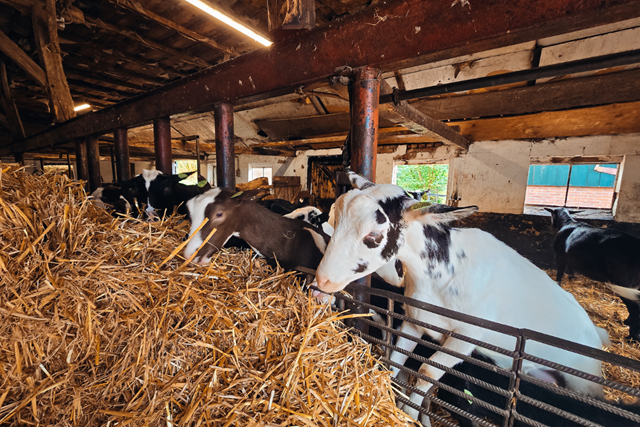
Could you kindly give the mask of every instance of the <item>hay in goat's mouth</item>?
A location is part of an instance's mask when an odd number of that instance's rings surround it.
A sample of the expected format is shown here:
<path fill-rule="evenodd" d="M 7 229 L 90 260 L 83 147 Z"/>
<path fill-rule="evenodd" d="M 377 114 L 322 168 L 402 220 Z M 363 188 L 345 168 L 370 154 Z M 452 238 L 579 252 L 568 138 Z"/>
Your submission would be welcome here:
<path fill-rule="evenodd" d="M 62 175 L 46 174 L 37 178 L 13 166 L 3 169 L 0 207 L 0 422 L 17 425 L 248 426 L 387 426 L 408 424 L 410 419 L 395 407 L 389 374 L 370 353 L 368 346 L 343 328 L 340 314 L 333 313 L 303 293 L 294 275 L 270 268 L 260 259 L 252 259 L 250 253 L 219 252 L 209 267 L 197 267 L 185 262 L 177 248 L 188 231 L 188 224 L 175 216 L 154 224 L 130 218 L 115 218 L 87 201 L 82 185 Z"/>

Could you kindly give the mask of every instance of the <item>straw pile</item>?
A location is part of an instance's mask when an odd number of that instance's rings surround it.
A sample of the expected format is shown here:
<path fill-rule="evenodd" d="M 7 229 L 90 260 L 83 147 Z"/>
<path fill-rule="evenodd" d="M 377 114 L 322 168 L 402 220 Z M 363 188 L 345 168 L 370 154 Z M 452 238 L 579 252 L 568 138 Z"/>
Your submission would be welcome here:
<path fill-rule="evenodd" d="M 181 259 L 177 249 L 189 226 L 175 217 L 154 224 L 131 219 L 116 219 L 87 201 L 81 186 L 62 175 L 31 176 L 12 166 L 2 172 L 0 205 L 0 424 L 22 425 L 243 426 L 384 426 L 408 424 L 408 418 L 395 407 L 388 372 L 378 364 L 366 345 L 343 329 L 339 316 L 314 303 L 300 288 L 292 274 L 275 271 L 248 253 L 221 253 L 210 267 L 194 267 Z"/>
<path fill-rule="evenodd" d="M 628 328 L 623 322 L 628 314 L 626 307 L 618 297 L 605 285 L 582 276 L 578 275 L 571 279 L 565 275 L 562 282 L 562 287 L 573 295 L 589 315 L 594 324 L 607 330 L 610 340 L 610 346 L 604 350 L 633 359 L 640 360 L 640 343 L 627 341 Z M 640 372 L 613 366 L 607 363 L 603 363 L 603 373 L 604 378 L 629 386 L 640 388 Z M 605 394 L 607 398 L 616 400 L 620 399 L 630 402 L 636 400 L 623 393 L 605 387 Z M 547 274 L 555 280 L 555 270 L 548 270 Z"/>

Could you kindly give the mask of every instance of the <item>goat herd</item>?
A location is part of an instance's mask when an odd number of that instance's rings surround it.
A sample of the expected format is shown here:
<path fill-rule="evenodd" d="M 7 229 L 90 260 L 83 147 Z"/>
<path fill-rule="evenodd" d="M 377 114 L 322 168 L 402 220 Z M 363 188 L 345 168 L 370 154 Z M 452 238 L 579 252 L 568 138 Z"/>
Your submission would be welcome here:
<path fill-rule="evenodd" d="M 448 224 L 477 212 L 476 206 L 458 208 L 416 200 L 398 186 L 387 184 L 375 185 L 357 174 L 349 173 L 353 189 L 337 199 L 329 216 L 312 207 L 302 208 L 283 216 L 252 200 L 258 191 L 236 192 L 228 189 L 211 188 L 205 179 L 193 187 L 178 183 L 187 175 L 169 175 L 145 170 L 142 174 L 128 181 L 103 187 L 93 193 L 93 200 L 126 214 L 136 206 L 151 218 L 177 210 L 191 219 L 190 238 L 183 255 L 201 264 L 207 264 L 217 251 L 226 246 L 251 247 L 256 253 L 289 269 L 299 266 L 317 270 L 317 287 L 328 294 L 341 290 L 351 282 L 374 272 L 391 285 L 404 287 L 405 296 L 470 315 L 515 327 L 533 330 L 599 349 L 608 343 L 607 332 L 594 325 L 585 311 L 574 298 L 528 260 L 487 232 L 469 228 L 454 229 Z M 625 322 L 630 328 L 629 339 L 640 341 L 640 240 L 618 231 L 601 229 L 573 220 L 565 209 L 551 209 L 553 224 L 559 229 L 555 245 L 558 268 L 557 281 L 559 285 L 566 269 L 607 283 L 628 307 L 629 315 Z M 392 365 L 402 366 L 416 346 L 416 340 L 425 335 L 445 348 L 427 355 L 435 365 L 455 369 L 504 388 L 505 377 L 455 357 L 449 351 L 460 353 L 505 369 L 511 368 L 512 358 L 404 321 L 395 345 L 406 352 L 394 351 L 391 356 Z M 638 426 L 637 422 L 523 381 L 519 390 L 524 394 L 605 426 Z M 405 313 L 411 318 L 506 349 L 514 349 L 515 338 L 408 306 Z M 524 360 L 521 371 L 532 377 L 604 401 L 603 385 Z M 599 377 L 603 375 L 600 361 L 540 343 L 528 342 L 526 353 Z M 429 364 L 423 364 L 420 373 L 500 407 L 505 407 L 506 397 L 449 374 Z M 520 414 L 550 426 L 575 426 L 582 425 L 518 401 L 517 409 Z M 479 416 L 502 422 L 502 416 L 450 393 L 438 392 L 440 398 Z M 410 397 L 415 406 L 428 405 L 422 394 L 413 392 Z M 640 415 L 640 406 L 618 404 L 616 408 Z M 416 388 L 428 393 L 432 384 L 418 378 Z M 403 410 L 415 420 L 420 414 L 410 405 L 404 405 Z M 464 427 L 474 425 L 471 420 L 452 413 Z M 399 375 L 399 369 L 393 366 L 394 374 Z M 514 425 L 529 425 L 517 420 Z"/>

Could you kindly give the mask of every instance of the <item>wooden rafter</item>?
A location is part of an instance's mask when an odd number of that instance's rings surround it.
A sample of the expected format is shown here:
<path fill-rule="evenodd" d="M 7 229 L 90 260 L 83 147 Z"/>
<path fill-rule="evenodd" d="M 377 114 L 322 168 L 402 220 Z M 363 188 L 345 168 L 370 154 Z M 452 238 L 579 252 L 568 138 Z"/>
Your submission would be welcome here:
<path fill-rule="evenodd" d="M 390 121 L 421 135 L 437 139 L 450 145 L 453 145 L 463 149 L 468 149 L 469 144 L 468 140 L 450 127 L 445 124 L 426 115 L 414 107 L 410 106 L 407 101 L 402 101 L 397 104 L 392 103 L 380 105 L 380 116 Z M 381 79 L 380 95 L 393 93 L 392 89 L 384 79 Z"/>
<path fill-rule="evenodd" d="M 96 27 L 125 37 L 131 40 L 134 40 L 149 48 L 160 51 L 173 57 L 180 61 L 205 68 L 211 65 L 205 61 L 195 56 L 179 52 L 176 50 L 157 42 L 143 37 L 134 31 L 118 27 L 115 25 L 107 23 L 98 18 L 89 17 L 85 15 L 85 25 L 92 27 Z"/>
<path fill-rule="evenodd" d="M 194 41 L 202 43 L 214 49 L 228 54 L 232 57 L 238 56 L 238 53 L 232 49 L 224 46 L 207 37 L 201 35 L 155 13 L 145 8 L 137 2 L 133 0 L 120 0 L 115 3 L 120 7 L 121 7 L 141 15 L 152 21 L 154 21 L 165 27 L 176 31 L 181 34 L 181 35 Z"/>
<path fill-rule="evenodd" d="M 39 55 L 46 71 L 47 79 L 47 88 L 50 97 L 55 119 L 59 122 L 63 122 L 75 117 L 74 105 L 63 69 L 60 49 L 57 34 L 57 27 L 55 7 L 55 0 L 45 0 L 41 2 L 36 2 L 32 8 L 32 17 L 33 29 Z"/>
<path fill-rule="evenodd" d="M 47 87 L 47 82 L 46 75 L 42 68 L 38 65 L 19 47 L 5 34 L 0 30 L 0 49 L 5 55 L 11 59 L 21 68 L 26 72 L 29 77 L 36 81 L 44 87 Z"/>
<path fill-rule="evenodd" d="M 7 118 L 7 125 L 11 133 L 12 139 L 15 141 L 26 138 L 25 131 L 13 98 L 11 92 L 7 77 L 6 68 L 4 62 L 0 58 L 0 105 L 4 111 Z"/>
<path fill-rule="evenodd" d="M 75 70 L 79 68 L 81 69 L 90 70 L 97 75 L 101 75 L 107 73 L 111 75 L 120 76 L 126 79 L 131 79 L 142 82 L 151 86 L 156 86 L 165 83 L 164 79 L 141 73 L 102 62 L 99 67 L 95 67 L 90 63 L 88 64 L 83 61 L 87 59 L 86 58 L 70 54 L 64 57 L 64 63 L 70 65 Z"/>

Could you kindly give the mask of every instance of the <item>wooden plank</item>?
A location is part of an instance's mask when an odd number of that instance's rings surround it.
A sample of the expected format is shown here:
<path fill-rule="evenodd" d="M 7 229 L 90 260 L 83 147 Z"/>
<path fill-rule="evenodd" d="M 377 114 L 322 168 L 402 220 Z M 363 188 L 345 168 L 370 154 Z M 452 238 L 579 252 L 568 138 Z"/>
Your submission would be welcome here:
<path fill-rule="evenodd" d="M 598 135 L 619 134 L 640 132 L 640 102 L 632 102 L 572 110 L 549 112 L 512 117 L 478 120 L 468 120 L 454 123 L 461 127 L 461 133 L 473 141 L 492 140 L 530 139 Z"/>
<path fill-rule="evenodd" d="M 492 92 L 455 96 L 444 98 L 418 100 L 410 105 L 435 119 L 448 120 L 527 114 L 545 111 L 568 109 L 580 107 L 625 102 L 640 101 L 640 69 L 580 78 Z"/>
<path fill-rule="evenodd" d="M 492 0 L 477 0 L 471 10 L 458 4 L 454 7 L 444 2 L 424 2 L 420 0 L 390 0 L 289 39 L 276 43 L 268 49 L 260 49 L 214 66 L 181 80 L 104 110 L 55 127 L 11 146 L 7 152 L 31 150 L 90 134 L 107 132 L 113 128 L 134 126 L 156 117 L 207 112 L 218 102 L 246 103 L 290 93 L 302 85 L 315 84 L 339 73 L 339 67 L 379 66 L 391 71 L 426 62 L 454 57 L 636 17 L 640 14 L 640 0 L 585 0 L 578 3 L 572 0 L 516 0 L 498 5 Z"/>
<path fill-rule="evenodd" d="M 469 141 L 460 134 L 445 124 L 426 115 L 410 105 L 407 101 L 402 101 L 397 104 L 392 103 L 388 104 L 382 104 L 379 106 L 380 112 L 380 116 L 391 122 L 408 129 L 418 134 L 432 138 L 435 138 L 447 144 L 452 145 L 465 150 L 468 149 Z M 380 91 L 380 95 L 390 94 L 394 91 L 385 80 L 381 80 Z"/>
<path fill-rule="evenodd" d="M 623 161 L 624 156 L 617 156 L 581 156 L 559 157 L 531 157 L 530 162 L 532 165 L 537 164 L 559 164 L 568 163 L 572 164 L 577 163 L 619 163 Z"/>
<path fill-rule="evenodd" d="M 55 0 L 47 0 L 34 4 L 32 11 L 32 19 L 34 35 L 36 42 L 40 59 L 43 64 L 46 71 L 47 81 L 47 86 L 56 121 L 61 122 L 66 121 L 76 116 L 74 109 L 74 103 L 67 83 L 62 64 L 60 48 L 58 42 L 55 6 Z"/>
<path fill-rule="evenodd" d="M 287 11 L 281 28 L 285 30 L 298 29 L 313 29 L 315 26 L 316 17 L 315 10 L 315 0 L 287 0 Z"/>
<path fill-rule="evenodd" d="M 91 17 L 85 15 L 85 24 L 91 27 L 95 27 L 117 34 L 121 35 L 131 40 L 138 42 L 147 47 L 162 52 L 171 56 L 180 61 L 205 68 L 212 65 L 197 57 L 184 53 L 178 51 L 162 44 L 143 37 L 134 31 L 124 28 L 120 28 L 115 25 L 105 22 L 98 18 Z"/>
<path fill-rule="evenodd" d="M 207 37 L 201 35 L 184 27 L 149 10 L 144 8 L 141 4 L 133 0 L 121 0 L 116 3 L 119 7 L 121 7 L 143 16 L 152 21 L 154 21 L 165 27 L 176 31 L 183 36 L 194 41 L 202 43 L 214 49 L 228 54 L 232 57 L 240 55 L 231 48 L 222 45 Z"/>
<path fill-rule="evenodd" d="M 271 140 L 278 141 L 293 139 L 308 138 L 315 135 L 320 135 L 339 132 L 347 132 L 350 128 L 350 114 L 348 113 L 340 113 L 326 114 L 296 118 L 280 119 L 270 119 L 256 120 L 255 123 L 260 129 L 268 135 Z M 380 128 L 392 127 L 396 125 L 389 120 L 381 118 L 379 124 Z"/>
<path fill-rule="evenodd" d="M 39 66 L 19 47 L 4 33 L 0 30 L 0 49 L 5 55 L 11 59 L 21 68 L 25 71 L 28 76 L 46 88 L 47 85 L 47 81 L 45 73 L 40 66 Z"/>
<path fill-rule="evenodd" d="M 25 138 L 25 131 L 17 109 L 14 101 L 8 81 L 5 64 L 0 57 L 0 104 L 4 111 L 7 118 L 7 125 L 9 128 L 13 140 L 17 141 Z"/>

